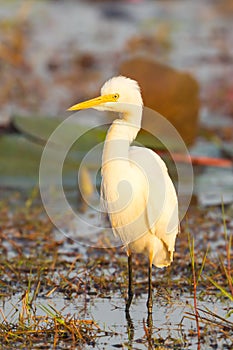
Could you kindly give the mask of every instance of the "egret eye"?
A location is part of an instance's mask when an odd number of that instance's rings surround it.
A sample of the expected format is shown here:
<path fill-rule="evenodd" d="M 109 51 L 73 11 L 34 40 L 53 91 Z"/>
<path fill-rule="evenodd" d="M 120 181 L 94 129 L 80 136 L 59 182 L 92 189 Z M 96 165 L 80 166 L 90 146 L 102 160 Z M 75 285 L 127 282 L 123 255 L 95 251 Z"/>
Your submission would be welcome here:
<path fill-rule="evenodd" d="M 119 95 L 120 94 L 116 93 L 113 95 L 114 100 L 118 100 L 119 99 Z"/>

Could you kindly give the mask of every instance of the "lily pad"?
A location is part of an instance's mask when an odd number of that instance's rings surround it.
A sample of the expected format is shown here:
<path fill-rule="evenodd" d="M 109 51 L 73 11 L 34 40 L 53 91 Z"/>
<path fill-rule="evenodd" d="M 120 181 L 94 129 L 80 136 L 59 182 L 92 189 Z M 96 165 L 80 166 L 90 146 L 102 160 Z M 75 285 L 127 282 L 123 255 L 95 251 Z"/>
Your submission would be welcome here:
<path fill-rule="evenodd" d="M 34 117 L 22 117 L 17 116 L 12 120 L 19 134 L 8 134 L 0 136 L 0 147 L 1 151 L 0 156 L 1 167 L 0 172 L 0 182 L 2 187 L 24 188 L 30 188 L 38 184 L 38 178 L 40 161 L 43 150 L 50 136 L 54 131 L 63 121 L 58 118 Z M 58 153 L 63 144 L 71 139 L 75 139 L 77 134 L 81 135 L 71 146 L 67 154 L 63 167 L 64 183 L 76 183 L 78 168 L 81 161 L 86 154 L 97 145 L 104 142 L 107 130 L 109 126 L 108 124 L 93 128 L 88 128 L 78 123 L 65 122 L 62 126 L 61 138 L 57 144 L 53 144 L 49 146 L 57 148 Z M 136 141 L 148 147 L 156 149 L 160 149 L 164 148 L 163 144 L 151 134 L 142 130 L 139 135 Z M 89 157 L 88 167 L 93 168 L 99 167 L 101 162 L 101 147 L 97 157 Z M 55 161 L 53 158 L 51 161 Z"/>

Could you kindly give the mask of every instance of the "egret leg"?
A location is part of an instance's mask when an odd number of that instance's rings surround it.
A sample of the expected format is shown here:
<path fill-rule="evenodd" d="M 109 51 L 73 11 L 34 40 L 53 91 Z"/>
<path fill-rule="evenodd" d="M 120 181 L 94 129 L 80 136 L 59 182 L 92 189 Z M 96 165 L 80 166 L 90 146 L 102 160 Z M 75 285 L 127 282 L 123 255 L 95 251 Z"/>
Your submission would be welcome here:
<path fill-rule="evenodd" d="M 147 330 L 146 334 L 148 342 L 149 347 L 147 348 L 150 349 L 154 349 L 153 342 L 154 344 L 152 336 L 153 334 L 153 322 L 152 313 L 148 313 L 147 322 Z"/>
<path fill-rule="evenodd" d="M 152 260 L 150 256 L 149 260 L 148 277 L 148 298 L 147 302 L 148 314 L 152 314 L 153 303 L 152 296 Z"/>
<path fill-rule="evenodd" d="M 132 256 L 130 253 L 128 256 L 128 299 L 126 303 L 126 312 L 128 312 L 133 298 L 134 293 L 133 292 L 133 287 L 132 264 Z"/>
<path fill-rule="evenodd" d="M 129 311 L 126 311 L 125 316 L 126 316 L 127 324 L 127 331 L 129 343 L 129 348 L 132 348 L 132 344 L 134 340 L 134 333 L 135 333 L 133 321 L 132 321 Z"/>

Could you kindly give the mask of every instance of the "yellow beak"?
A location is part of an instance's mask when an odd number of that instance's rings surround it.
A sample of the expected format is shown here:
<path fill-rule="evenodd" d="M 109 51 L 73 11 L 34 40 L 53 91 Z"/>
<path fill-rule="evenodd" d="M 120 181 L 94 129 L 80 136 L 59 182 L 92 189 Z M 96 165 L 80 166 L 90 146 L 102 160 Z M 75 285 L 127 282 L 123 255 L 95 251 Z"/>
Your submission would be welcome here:
<path fill-rule="evenodd" d="M 116 102 L 119 97 L 119 95 L 117 94 L 108 94 L 110 95 L 105 95 L 94 98 L 80 103 L 74 105 L 67 109 L 69 111 L 81 110 L 83 109 L 92 108 L 99 105 L 103 104 L 107 102 Z"/>

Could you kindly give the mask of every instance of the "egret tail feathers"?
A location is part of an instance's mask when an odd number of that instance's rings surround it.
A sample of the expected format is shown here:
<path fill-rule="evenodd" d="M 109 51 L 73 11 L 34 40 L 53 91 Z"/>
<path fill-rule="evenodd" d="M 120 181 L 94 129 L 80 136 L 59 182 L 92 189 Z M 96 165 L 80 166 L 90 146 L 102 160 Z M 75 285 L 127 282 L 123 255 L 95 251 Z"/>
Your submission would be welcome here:
<path fill-rule="evenodd" d="M 173 251 L 169 251 L 167 245 L 163 242 L 162 242 L 163 244 L 161 248 L 155 255 L 152 262 L 153 265 L 159 268 L 165 267 L 170 265 L 173 260 Z"/>

